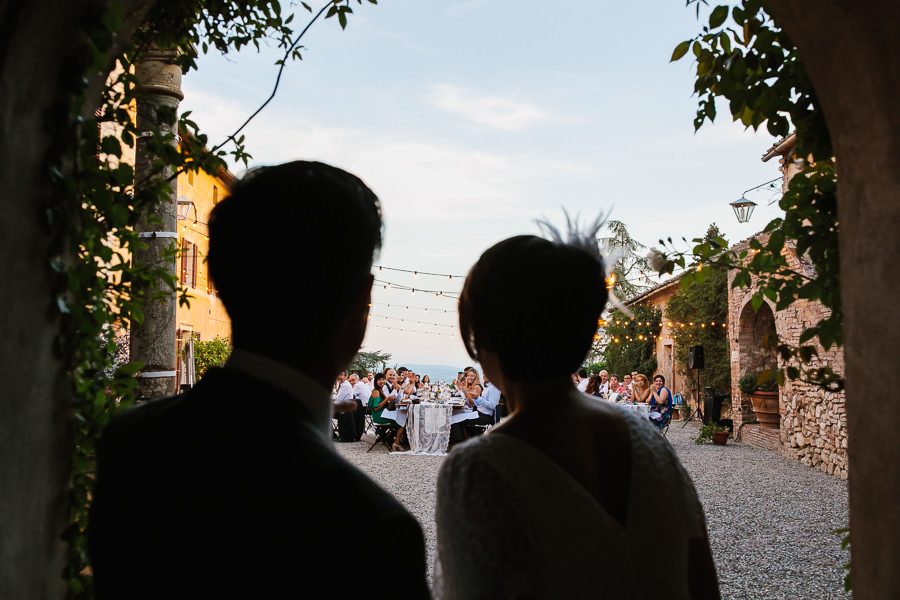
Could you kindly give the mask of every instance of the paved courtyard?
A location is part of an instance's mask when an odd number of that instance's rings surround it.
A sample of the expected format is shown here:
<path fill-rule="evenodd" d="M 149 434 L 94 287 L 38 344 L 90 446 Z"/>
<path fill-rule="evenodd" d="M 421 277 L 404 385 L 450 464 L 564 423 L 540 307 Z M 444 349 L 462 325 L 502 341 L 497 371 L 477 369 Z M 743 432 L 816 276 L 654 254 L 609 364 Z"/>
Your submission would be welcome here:
<path fill-rule="evenodd" d="M 843 591 L 843 564 L 849 560 L 849 553 L 840 549 L 840 537 L 830 532 L 847 525 L 847 482 L 788 459 L 729 440 L 726 447 L 692 443 L 699 425 L 691 421 L 684 430 L 677 420 L 670 429 L 668 437 L 694 481 L 705 510 L 723 598 L 731 600 L 750 599 L 824 599 L 850 598 Z M 336 444 L 338 451 L 395 495 L 417 518 L 425 531 L 429 566 L 433 564 L 436 543 L 434 517 L 437 472 L 444 457 L 401 455 L 390 455 L 385 447 L 377 447 L 367 454 L 368 443 Z"/>

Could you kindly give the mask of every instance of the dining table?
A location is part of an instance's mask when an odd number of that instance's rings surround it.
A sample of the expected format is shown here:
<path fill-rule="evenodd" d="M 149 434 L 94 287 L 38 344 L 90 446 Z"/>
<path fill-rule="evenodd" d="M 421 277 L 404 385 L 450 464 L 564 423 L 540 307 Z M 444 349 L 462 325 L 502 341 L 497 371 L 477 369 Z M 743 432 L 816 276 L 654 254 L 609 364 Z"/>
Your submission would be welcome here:
<path fill-rule="evenodd" d="M 624 402 L 622 403 L 617 403 L 617 406 L 621 406 L 623 409 L 630 410 L 641 414 L 648 418 L 651 411 L 650 405 L 646 403 L 630 403 Z"/>
<path fill-rule="evenodd" d="M 411 454 L 445 455 L 449 446 L 451 426 L 456 423 L 472 419 L 477 419 L 477 412 L 466 409 L 461 399 L 453 399 L 444 401 L 422 402 L 410 404 L 408 408 L 407 435 L 409 441 Z"/>

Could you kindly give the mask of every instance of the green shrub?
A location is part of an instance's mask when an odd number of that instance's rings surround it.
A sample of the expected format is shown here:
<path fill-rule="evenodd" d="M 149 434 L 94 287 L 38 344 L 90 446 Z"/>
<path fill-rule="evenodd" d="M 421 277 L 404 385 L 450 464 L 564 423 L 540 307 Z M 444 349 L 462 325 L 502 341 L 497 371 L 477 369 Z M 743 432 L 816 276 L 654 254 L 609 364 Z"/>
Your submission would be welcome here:
<path fill-rule="evenodd" d="M 232 345 L 228 339 L 217 336 L 209 341 L 194 341 L 194 354 L 195 368 L 197 379 L 201 378 L 210 367 L 223 365 L 232 351 Z"/>

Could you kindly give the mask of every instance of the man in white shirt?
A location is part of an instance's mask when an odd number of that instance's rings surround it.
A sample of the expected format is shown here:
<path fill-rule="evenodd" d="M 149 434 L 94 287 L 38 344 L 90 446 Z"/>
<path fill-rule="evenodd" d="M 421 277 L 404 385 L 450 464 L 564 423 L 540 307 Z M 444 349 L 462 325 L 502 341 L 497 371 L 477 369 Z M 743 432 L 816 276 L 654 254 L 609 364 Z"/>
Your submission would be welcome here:
<path fill-rule="evenodd" d="M 340 411 L 336 416 L 338 424 L 339 441 L 344 442 L 351 442 L 356 441 L 355 432 L 356 429 L 354 416 L 356 408 L 353 398 L 352 385 L 348 378 L 347 371 L 341 371 L 338 376 L 337 388 L 334 403 L 340 407 L 349 404 L 352 408 L 349 410 Z"/>
<path fill-rule="evenodd" d="M 358 373 L 351 373 L 349 377 L 349 381 L 352 386 L 352 397 L 357 405 L 356 411 L 354 412 L 355 438 L 357 442 L 365 431 L 366 419 L 365 421 L 366 409 L 371 392 L 369 388 L 359 377 Z"/>
<path fill-rule="evenodd" d="M 605 370 L 601 370 L 599 374 L 600 378 L 600 384 L 598 387 L 598 391 L 602 397 L 606 398 L 608 396 L 609 388 L 609 373 Z"/>
<path fill-rule="evenodd" d="M 586 391 L 587 386 L 589 382 L 586 369 L 580 368 L 576 374 L 576 379 L 577 381 L 576 386 L 578 390 L 583 393 Z"/>

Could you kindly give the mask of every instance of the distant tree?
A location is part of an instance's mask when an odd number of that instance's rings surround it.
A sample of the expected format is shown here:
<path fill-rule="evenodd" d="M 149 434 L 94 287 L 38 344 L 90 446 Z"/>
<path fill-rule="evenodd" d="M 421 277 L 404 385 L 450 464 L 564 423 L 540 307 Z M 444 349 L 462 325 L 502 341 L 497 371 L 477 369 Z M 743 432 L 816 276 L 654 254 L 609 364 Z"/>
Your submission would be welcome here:
<path fill-rule="evenodd" d="M 606 344 L 605 351 L 606 368 L 611 373 L 622 374 L 636 370 L 651 377 L 657 367 L 657 360 L 655 354 L 656 340 L 659 330 L 658 324 L 661 318 L 661 311 L 652 305 L 637 305 L 630 308 L 634 316 L 630 317 L 620 311 L 615 311 L 610 317 L 604 331 Z"/>
<path fill-rule="evenodd" d="M 712 387 L 715 392 L 729 393 L 731 388 L 731 371 L 727 329 L 721 326 L 711 327 L 710 323 L 727 323 L 728 303 L 727 272 L 720 269 L 707 269 L 708 273 L 702 280 L 697 280 L 690 286 L 677 292 L 669 301 L 666 308 L 666 319 L 682 323 L 695 323 L 694 327 L 686 327 L 676 336 L 674 356 L 677 370 L 682 375 L 688 375 L 687 361 L 690 345 L 702 345 L 704 349 L 704 366 L 701 385 Z M 704 239 L 716 239 L 721 235 L 716 225 L 711 224 Z M 695 398 L 700 398 L 696 378 L 688 377 Z"/>
<path fill-rule="evenodd" d="M 364 351 L 360 349 L 350 366 L 349 371 L 356 371 L 363 375 L 369 372 L 376 373 L 384 370 L 387 363 L 391 358 L 391 354 L 382 352 L 377 350 L 369 352 Z"/>
<path fill-rule="evenodd" d="M 645 274 L 652 272 L 646 256 L 647 247 L 632 238 L 624 222 L 616 220 L 611 220 L 606 223 L 605 228 L 611 235 L 598 239 L 604 257 L 616 259 L 610 272 L 614 277 L 611 290 L 618 297 L 623 300 L 631 298 L 650 288 L 651 284 Z"/>

